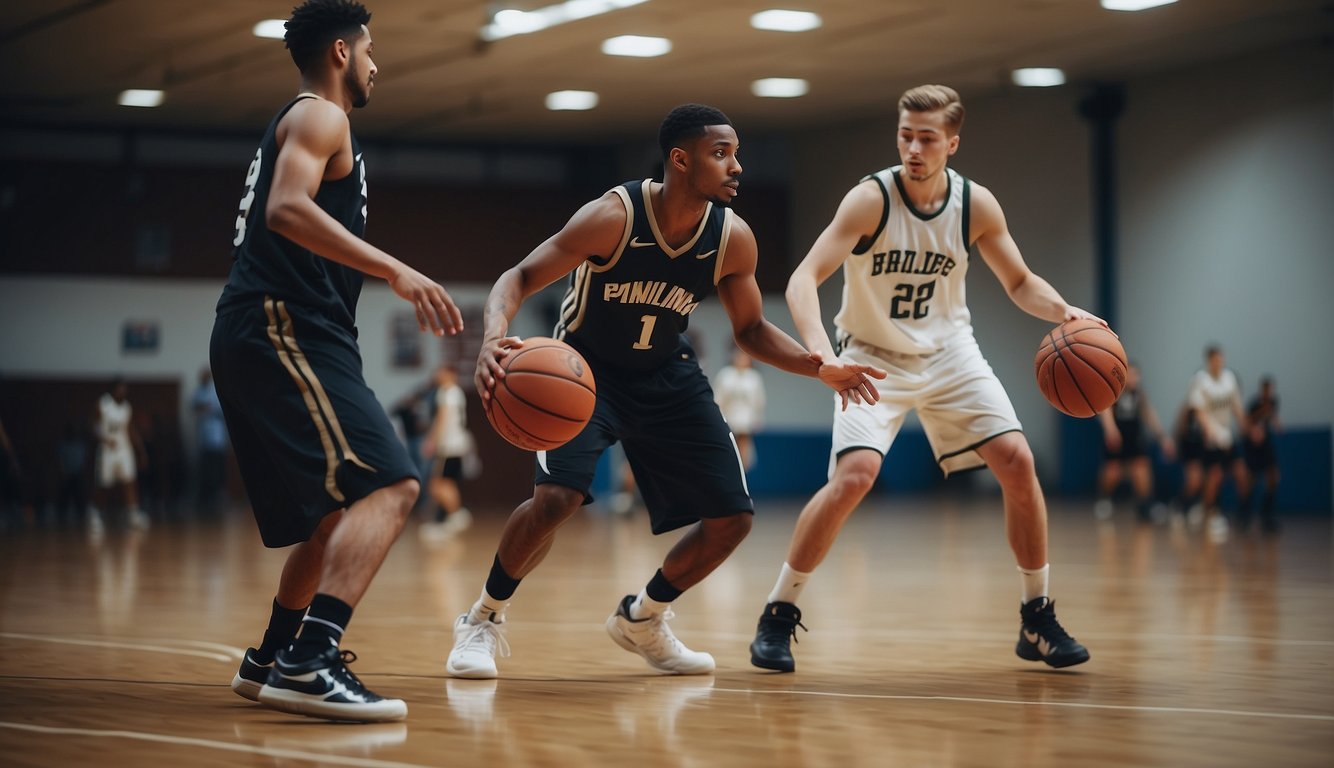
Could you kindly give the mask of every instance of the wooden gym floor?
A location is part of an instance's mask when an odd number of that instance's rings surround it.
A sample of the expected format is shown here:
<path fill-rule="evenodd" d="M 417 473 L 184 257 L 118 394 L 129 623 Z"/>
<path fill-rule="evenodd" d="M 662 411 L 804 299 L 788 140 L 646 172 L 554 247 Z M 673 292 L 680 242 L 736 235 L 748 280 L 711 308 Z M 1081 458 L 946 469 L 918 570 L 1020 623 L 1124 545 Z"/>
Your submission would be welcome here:
<path fill-rule="evenodd" d="M 621 595 L 639 590 L 675 537 L 652 538 L 642 515 L 615 519 L 593 506 L 562 529 L 550 558 L 522 585 L 508 614 L 512 657 L 500 661 L 500 681 L 456 681 L 443 674 L 453 618 L 477 596 L 506 510 L 489 510 L 461 539 L 430 547 L 406 530 L 357 613 L 344 644 L 361 656 L 353 668 L 374 690 L 408 701 L 406 723 L 343 726 L 273 712 L 235 696 L 227 687 L 245 647 L 258 641 L 284 553 L 263 550 L 246 512 L 209 524 L 162 523 L 145 535 L 126 532 L 113 521 L 100 543 L 77 531 L 29 531 L 0 535 L 0 764 L 28 766 L 600 766 L 1214 766 L 1329 766 L 1334 763 L 1334 572 L 1329 519 L 1291 519 L 1277 540 L 1254 535 L 1211 546 L 1199 531 L 1135 526 L 1124 508 L 1110 525 L 1095 523 L 1087 505 L 1055 502 L 1051 513 L 1053 594 L 1063 623 L 1093 653 L 1089 664 L 1061 672 L 1015 658 L 1019 583 L 1003 535 L 998 498 L 887 498 L 871 499 L 855 516 L 801 601 L 810 632 L 799 635 L 796 674 L 768 674 L 749 667 L 747 648 L 755 622 L 784 554 L 799 502 L 762 501 L 754 532 L 728 564 L 676 603 L 675 631 L 689 646 L 714 653 L 720 667 L 713 677 L 659 676 L 608 640 L 601 625 Z"/>

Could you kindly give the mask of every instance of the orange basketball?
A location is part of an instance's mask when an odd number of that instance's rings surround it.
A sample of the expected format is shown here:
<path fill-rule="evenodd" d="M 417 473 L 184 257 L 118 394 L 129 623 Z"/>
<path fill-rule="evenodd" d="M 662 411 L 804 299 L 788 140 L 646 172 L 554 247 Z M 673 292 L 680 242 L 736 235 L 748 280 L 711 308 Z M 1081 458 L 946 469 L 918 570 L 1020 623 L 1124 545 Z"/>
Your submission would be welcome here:
<path fill-rule="evenodd" d="M 534 337 L 524 340 L 521 348 L 512 351 L 501 361 L 506 376 L 497 379 L 485 411 L 489 421 L 498 434 L 517 447 L 535 451 L 556 448 L 572 439 L 583 429 L 592 415 L 596 400 L 596 387 L 593 375 L 584 358 L 566 343 L 551 338 Z"/>
<path fill-rule="evenodd" d="M 1074 417 L 1088 418 L 1114 404 L 1124 388 L 1128 363 L 1124 349 L 1116 335 L 1094 320 L 1078 319 L 1064 322 L 1045 336 L 1035 357 L 1035 373 L 1041 393 L 1058 410 Z"/>

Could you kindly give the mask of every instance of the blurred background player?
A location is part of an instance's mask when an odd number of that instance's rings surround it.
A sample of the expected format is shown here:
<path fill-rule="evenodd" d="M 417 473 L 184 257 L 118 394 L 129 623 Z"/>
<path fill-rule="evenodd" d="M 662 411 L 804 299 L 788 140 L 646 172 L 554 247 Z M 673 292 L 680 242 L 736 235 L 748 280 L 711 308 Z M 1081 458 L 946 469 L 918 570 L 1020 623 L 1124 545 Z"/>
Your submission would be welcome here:
<path fill-rule="evenodd" d="M 132 406 L 128 400 L 128 387 L 123 379 L 117 378 L 99 400 L 95 428 L 99 442 L 96 463 L 96 487 L 93 504 L 88 509 L 88 531 L 91 536 L 101 536 L 105 529 L 102 509 L 107 507 L 112 492 L 119 490 L 120 499 L 127 510 L 129 524 L 132 528 L 143 530 L 151 526 L 150 518 L 140 505 L 138 485 L 138 469 L 146 460 L 144 448 L 134 424 Z"/>
<path fill-rule="evenodd" d="M 1141 387 L 1139 366 L 1132 362 L 1127 369 L 1127 378 L 1123 391 L 1114 405 L 1097 415 L 1104 434 L 1104 460 L 1099 479 L 1099 497 L 1095 504 L 1095 516 L 1101 520 L 1110 519 L 1113 513 L 1113 494 L 1128 472 L 1136 499 L 1137 518 L 1142 522 L 1159 519 L 1152 513 L 1154 485 L 1153 470 L 1145 439 L 1151 434 L 1157 441 L 1164 459 L 1171 461 L 1176 453 L 1174 443 L 1163 427 L 1156 412 Z"/>
<path fill-rule="evenodd" d="M 473 439 L 466 427 L 466 395 L 458 383 L 457 370 L 451 365 L 442 365 L 437 369 L 435 379 L 435 414 L 422 448 L 424 456 L 431 459 L 428 477 L 428 493 L 436 506 L 433 520 L 421 525 L 419 535 L 427 541 L 442 541 L 468 528 L 473 520 L 470 511 L 462 505 L 459 484 L 464 475 L 464 461 L 473 448 Z"/>
<path fill-rule="evenodd" d="M 1228 538 L 1228 521 L 1218 508 L 1219 495 L 1225 472 L 1231 472 L 1239 498 L 1244 498 L 1248 490 L 1248 480 L 1245 466 L 1236 449 L 1233 427 L 1245 423 L 1239 383 L 1234 373 L 1226 368 L 1222 348 L 1211 344 L 1205 351 L 1206 366 L 1192 377 L 1187 403 L 1194 411 L 1201 428 L 1204 444 L 1204 482 L 1200 501 L 1209 538 L 1216 543 Z"/>
<path fill-rule="evenodd" d="M 736 348 L 730 364 L 719 371 L 713 382 L 716 400 L 735 438 L 745 466 L 748 470 L 753 466 L 755 459 L 753 435 L 762 426 L 765 404 L 765 392 L 763 380 L 759 372 L 754 368 L 752 359 L 742 350 Z"/>
<path fill-rule="evenodd" d="M 226 427 L 221 406 L 212 378 L 211 371 L 206 367 L 199 372 L 199 384 L 192 398 L 192 406 L 195 416 L 196 466 L 197 488 L 196 498 L 199 510 L 207 513 L 215 511 L 225 486 L 228 442 Z"/>
<path fill-rule="evenodd" d="M 21 487 L 21 472 L 16 453 L 2 422 L 0 422 L 0 533 L 11 526 L 20 527 L 22 522 L 20 510 L 22 494 Z"/>
<path fill-rule="evenodd" d="M 1260 511 L 1260 523 L 1264 531 L 1269 533 L 1278 532 L 1279 526 L 1275 506 L 1276 496 L 1280 478 L 1273 436 L 1281 430 L 1278 419 L 1278 398 L 1274 391 L 1274 381 L 1272 377 L 1266 376 L 1261 379 L 1259 392 L 1250 402 L 1247 409 L 1243 445 L 1244 458 L 1253 488 L 1240 501 L 1237 528 L 1243 532 L 1250 524 L 1252 507 L 1255 494 L 1263 483 L 1263 493 Z"/>
<path fill-rule="evenodd" d="M 1173 502 L 1172 521 L 1174 525 L 1187 524 L 1197 528 L 1203 521 L 1203 512 L 1198 500 L 1203 487 L 1204 469 L 1204 434 L 1196 412 L 1188 400 L 1181 405 L 1176 418 L 1173 431 L 1177 444 L 1177 456 L 1181 471 L 1181 483 Z"/>

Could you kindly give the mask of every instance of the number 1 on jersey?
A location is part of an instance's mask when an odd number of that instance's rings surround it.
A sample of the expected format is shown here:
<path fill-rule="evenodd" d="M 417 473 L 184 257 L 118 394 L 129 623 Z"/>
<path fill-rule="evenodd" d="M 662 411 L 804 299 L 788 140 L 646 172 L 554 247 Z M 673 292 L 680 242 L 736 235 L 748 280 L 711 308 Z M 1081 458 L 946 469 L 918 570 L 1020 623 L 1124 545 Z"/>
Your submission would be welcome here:
<path fill-rule="evenodd" d="M 640 350 L 647 350 L 653 348 L 649 342 L 657 319 L 656 315 L 645 315 L 641 317 L 642 327 L 639 340 L 632 345 L 633 349 Z"/>

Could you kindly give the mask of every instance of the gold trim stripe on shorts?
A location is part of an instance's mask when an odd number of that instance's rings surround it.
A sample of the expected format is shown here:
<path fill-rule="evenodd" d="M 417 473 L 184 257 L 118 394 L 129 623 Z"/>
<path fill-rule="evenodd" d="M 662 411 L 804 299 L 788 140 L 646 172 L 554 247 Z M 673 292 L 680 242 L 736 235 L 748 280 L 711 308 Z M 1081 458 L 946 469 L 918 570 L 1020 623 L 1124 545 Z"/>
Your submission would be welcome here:
<path fill-rule="evenodd" d="M 281 361 L 301 393 L 313 422 L 316 426 L 325 455 L 326 465 L 325 489 L 334 500 L 341 502 L 346 498 L 337 486 L 336 477 L 340 447 L 343 458 L 369 471 L 376 471 L 357 457 L 348 443 L 339 421 L 325 390 L 296 341 L 292 321 L 284 302 L 265 297 L 265 311 L 269 322 L 268 335 Z"/>

